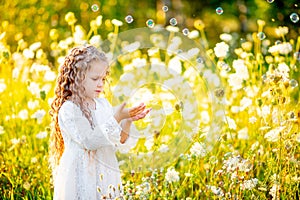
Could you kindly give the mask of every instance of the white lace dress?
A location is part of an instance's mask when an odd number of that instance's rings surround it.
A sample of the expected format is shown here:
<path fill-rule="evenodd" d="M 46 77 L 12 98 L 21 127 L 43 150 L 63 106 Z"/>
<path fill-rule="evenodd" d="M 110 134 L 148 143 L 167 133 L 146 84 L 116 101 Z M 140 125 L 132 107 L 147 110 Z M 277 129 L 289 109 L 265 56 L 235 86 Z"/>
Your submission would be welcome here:
<path fill-rule="evenodd" d="M 59 124 L 64 141 L 65 149 L 61 158 L 60 163 L 54 173 L 54 200 L 92 200 L 101 199 L 104 195 L 114 197 L 120 195 L 122 188 L 120 172 L 118 162 L 115 154 L 116 150 L 126 151 L 136 144 L 137 138 L 132 135 L 137 135 L 137 131 L 134 126 L 131 126 L 130 136 L 124 145 L 120 143 L 120 136 L 121 128 L 113 116 L 113 108 L 105 98 L 96 99 L 96 110 L 92 111 L 93 119 L 96 121 L 94 129 L 92 129 L 87 119 L 83 115 L 79 107 L 70 101 L 65 102 L 60 109 L 59 114 Z"/>

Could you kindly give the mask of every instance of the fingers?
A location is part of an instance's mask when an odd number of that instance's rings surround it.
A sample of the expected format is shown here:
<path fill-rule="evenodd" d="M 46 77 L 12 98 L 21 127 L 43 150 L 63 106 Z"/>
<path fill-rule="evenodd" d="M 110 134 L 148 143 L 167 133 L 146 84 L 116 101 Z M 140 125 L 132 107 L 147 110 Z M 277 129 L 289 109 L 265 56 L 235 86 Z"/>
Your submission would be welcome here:
<path fill-rule="evenodd" d="M 125 108 L 126 104 L 126 102 L 123 102 L 121 105 L 120 110 L 123 110 Z"/>
<path fill-rule="evenodd" d="M 137 120 L 145 118 L 145 117 L 152 109 L 153 108 L 148 108 L 150 109 L 147 109 L 143 112 L 139 114 L 132 117 L 133 122 L 134 121 L 138 121 Z"/>
<path fill-rule="evenodd" d="M 133 116 L 137 115 L 145 110 L 146 105 L 143 103 L 140 104 L 140 105 L 129 109 L 129 115 L 132 116 Z"/>

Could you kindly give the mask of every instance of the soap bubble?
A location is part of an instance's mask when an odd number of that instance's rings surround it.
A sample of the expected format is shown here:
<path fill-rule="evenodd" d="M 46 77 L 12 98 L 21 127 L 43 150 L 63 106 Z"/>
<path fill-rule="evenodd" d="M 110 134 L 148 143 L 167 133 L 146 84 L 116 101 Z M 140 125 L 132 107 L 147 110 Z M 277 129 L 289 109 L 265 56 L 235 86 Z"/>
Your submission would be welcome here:
<path fill-rule="evenodd" d="M 176 26 L 177 25 L 177 21 L 176 18 L 171 18 L 170 21 L 169 21 L 172 26 Z"/>
<path fill-rule="evenodd" d="M 128 23 L 132 23 L 133 21 L 133 17 L 131 15 L 127 15 L 125 18 L 125 21 Z"/>
<path fill-rule="evenodd" d="M 293 88 L 297 87 L 298 86 L 298 82 L 294 79 L 291 79 L 289 82 L 290 86 Z"/>
<path fill-rule="evenodd" d="M 260 40 L 264 40 L 266 37 L 265 33 L 263 32 L 259 32 L 257 35 L 257 36 Z"/>
<path fill-rule="evenodd" d="M 163 6 L 162 9 L 165 13 L 166 12 L 168 11 L 168 6 Z"/>
<path fill-rule="evenodd" d="M 295 51 L 294 56 L 296 59 L 296 60 L 300 61 L 300 52 L 296 52 Z"/>
<path fill-rule="evenodd" d="M 91 7 L 91 8 L 93 12 L 97 12 L 99 10 L 99 6 L 97 4 L 93 4 Z"/>
<path fill-rule="evenodd" d="M 297 23 L 299 21 L 299 17 L 297 13 L 292 13 L 290 16 L 290 18 L 293 23 Z"/>
<path fill-rule="evenodd" d="M 196 61 L 201 64 L 205 63 L 204 62 L 204 59 L 201 57 L 197 57 Z"/>
<path fill-rule="evenodd" d="M 223 14 L 223 12 L 224 12 L 222 7 L 218 7 L 217 9 L 216 7 L 216 13 L 219 15 Z"/>
<path fill-rule="evenodd" d="M 273 0 L 267 0 L 268 3 L 273 3 L 275 1 Z"/>
<path fill-rule="evenodd" d="M 278 45 L 282 43 L 280 40 L 276 40 L 275 43 L 275 45 Z"/>
<path fill-rule="evenodd" d="M 153 20 L 151 19 L 150 19 L 146 21 L 146 25 L 150 28 L 153 28 L 155 24 Z"/>
<path fill-rule="evenodd" d="M 187 36 L 189 34 L 189 30 L 186 28 L 185 27 L 182 31 L 183 34 Z"/>

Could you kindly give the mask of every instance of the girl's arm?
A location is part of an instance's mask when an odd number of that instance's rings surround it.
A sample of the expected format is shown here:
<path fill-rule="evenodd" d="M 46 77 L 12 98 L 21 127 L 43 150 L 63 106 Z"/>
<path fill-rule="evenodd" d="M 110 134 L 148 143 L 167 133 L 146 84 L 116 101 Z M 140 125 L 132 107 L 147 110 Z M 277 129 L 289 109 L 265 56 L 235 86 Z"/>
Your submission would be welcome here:
<path fill-rule="evenodd" d="M 70 102 L 65 102 L 60 109 L 59 114 L 59 123 L 61 131 L 65 132 L 72 140 L 84 149 L 91 150 L 95 150 L 104 146 L 109 146 L 113 145 L 113 141 L 119 142 L 120 136 L 121 128 L 113 116 L 109 117 L 106 122 L 100 125 L 96 124 L 94 128 L 91 128 L 89 122 L 86 118 L 82 113 L 79 107 L 74 104 Z"/>
<path fill-rule="evenodd" d="M 122 130 L 120 136 L 121 136 L 120 140 L 121 144 L 124 144 L 128 138 L 129 137 L 130 129 L 132 122 L 133 121 L 129 120 L 125 119 L 126 120 L 122 120 L 121 125 Z"/>

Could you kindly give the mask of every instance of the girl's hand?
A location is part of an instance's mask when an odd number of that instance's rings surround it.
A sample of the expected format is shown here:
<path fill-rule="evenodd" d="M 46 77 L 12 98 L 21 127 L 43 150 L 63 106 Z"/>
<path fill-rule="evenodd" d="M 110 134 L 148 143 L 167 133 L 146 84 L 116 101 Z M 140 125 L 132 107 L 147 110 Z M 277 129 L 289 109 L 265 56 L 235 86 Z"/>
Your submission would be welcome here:
<path fill-rule="evenodd" d="M 148 114 L 151 109 L 145 109 L 145 107 L 146 107 L 144 103 L 141 103 L 140 105 L 130 108 L 125 108 L 126 104 L 126 102 L 124 102 L 117 108 L 115 113 L 114 115 L 115 119 L 119 122 L 124 119 L 129 119 L 127 120 L 135 121 L 143 118 Z"/>

